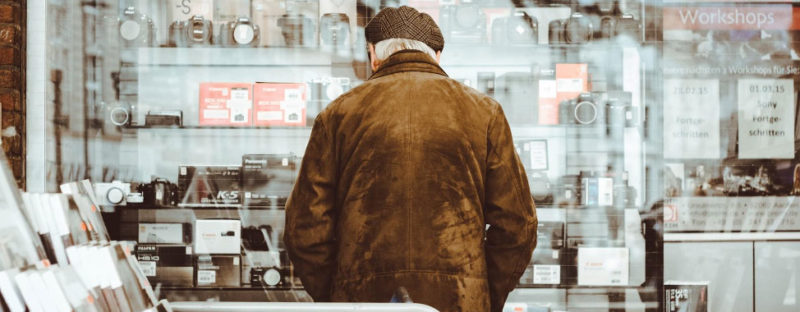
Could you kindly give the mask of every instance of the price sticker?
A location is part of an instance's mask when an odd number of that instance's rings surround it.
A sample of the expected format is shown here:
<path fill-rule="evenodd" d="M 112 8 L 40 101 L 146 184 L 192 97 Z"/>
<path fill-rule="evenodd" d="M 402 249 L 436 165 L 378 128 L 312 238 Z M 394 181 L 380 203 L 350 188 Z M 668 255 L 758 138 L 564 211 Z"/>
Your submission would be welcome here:
<path fill-rule="evenodd" d="M 142 271 L 144 275 L 148 277 L 152 277 L 156 276 L 156 262 L 154 261 L 139 261 L 140 266 Z"/>
<path fill-rule="evenodd" d="M 198 270 L 197 273 L 197 277 L 198 285 L 210 285 L 216 283 L 216 271 L 204 270 Z"/>

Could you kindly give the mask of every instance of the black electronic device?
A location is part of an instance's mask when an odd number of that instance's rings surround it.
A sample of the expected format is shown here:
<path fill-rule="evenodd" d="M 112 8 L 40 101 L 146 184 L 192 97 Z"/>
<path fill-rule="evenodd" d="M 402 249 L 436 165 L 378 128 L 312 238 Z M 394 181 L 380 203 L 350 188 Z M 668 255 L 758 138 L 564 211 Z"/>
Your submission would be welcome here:
<path fill-rule="evenodd" d="M 319 29 L 321 45 L 322 47 L 336 52 L 342 54 L 350 51 L 350 24 L 349 17 L 343 13 L 327 13 L 320 17 Z"/>
<path fill-rule="evenodd" d="M 625 36 L 630 38 L 637 42 L 641 41 L 642 31 L 642 25 L 640 21 L 636 19 L 634 15 L 628 14 L 623 14 L 617 19 L 614 30 L 614 35 L 619 37 L 620 36 Z"/>
<path fill-rule="evenodd" d="M 136 245 L 136 258 L 144 274 L 153 285 L 176 286 L 189 287 L 193 286 L 193 275 L 194 271 L 192 259 L 192 247 L 184 245 L 142 244 Z"/>
<path fill-rule="evenodd" d="M 551 21 L 548 25 L 548 43 L 553 44 L 565 43 L 564 34 L 564 27 L 566 20 L 560 20 L 556 19 Z"/>
<path fill-rule="evenodd" d="M 536 205 L 552 205 L 554 198 L 550 181 L 545 172 L 539 171 L 530 171 L 527 175 L 530 191 Z"/>
<path fill-rule="evenodd" d="M 179 196 L 179 189 L 177 185 L 163 179 L 157 178 L 146 184 L 139 185 L 139 191 L 143 194 L 144 200 L 143 204 L 152 207 L 176 207 L 180 199 Z"/>
<path fill-rule="evenodd" d="M 216 44 L 229 47 L 257 47 L 260 42 L 260 33 L 259 26 L 254 24 L 248 17 L 238 17 L 233 21 L 221 24 L 215 45 Z"/>
<path fill-rule="evenodd" d="M 124 101 L 118 101 L 107 105 L 106 108 L 106 112 L 108 121 L 112 124 L 116 126 L 129 126 L 133 117 L 132 106 L 128 103 Z"/>
<path fill-rule="evenodd" d="M 585 43 L 591 41 L 593 37 L 594 26 L 590 18 L 581 12 L 575 10 L 566 21 L 564 25 L 563 38 L 566 43 Z"/>
<path fill-rule="evenodd" d="M 170 25 L 169 36 L 169 45 L 172 46 L 182 47 L 195 46 L 210 45 L 214 34 L 213 29 L 213 23 L 202 16 L 196 15 L 185 21 L 175 21 Z"/>
<path fill-rule="evenodd" d="M 459 5 L 453 5 L 441 6 L 440 11 L 439 25 L 442 29 L 445 39 L 448 42 L 473 44 L 486 42 L 487 33 L 486 28 L 487 22 L 487 18 L 481 7 L 474 0 L 462 0 Z"/>
<path fill-rule="evenodd" d="M 564 100 L 559 105 L 559 119 L 560 123 L 565 124 L 592 125 L 602 124 L 606 121 L 605 118 L 606 111 L 605 104 L 605 93 L 601 92 L 593 93 L 582 93 L 575 99 Z"/>
<path fill-rule="evenodd" d="M 606 120 L 607 124 L 612 127 L 631 127 L 639 124 L 638 110 L 631 104 L 632 96 L 630 92 L 618 91 L 607 91 Z"/>
<path fill-rule="evenodd" d="M 251 287 L 263 287 L 267 288 L 272 287 L 281 287 L 289 285 L 291 281 L 290 276 L 289 268 L 267 267 L 255 267 L 250 269 L 250 283 Z"/>
<path fill-rule="evenodd" d="M 195 272 L 194 277 L 195 287 L 241 287 L 241 259 L 239 255 L 201 255 L 194 258 Z"/>
<path fill-rule="evenodd" d="M 290 193 L 297 177 L 298 165 L 298 160 L 296 156 L 290 155 L 251 154 L 242 156 L 242 179 L 243 205 L 250 207 L 255 206 L 284 207 Z"/>
<path fill-rule="evenodd" d="M 513 15 L 506 17 L 495 19 L 492 25 L 492 42 L 495 44 L 534 44 L 538 43 L 538 31 L 539 27 L 537 19 L 523 11 L 516 11 Z"/>
<path fill-rule="evenodd" d="M 290 47 L 310 47 L 316 45 L 315 34 L 315 24 L 313 19 L 299 14 L 285 14 L 280 18 L 278 20 L 278 26 L 281 27 L 281 32 L 284 38 L 285 44 Z"/>
<path fill-rule="evenodd" d="M 145 116 L 145 126 L 150 127 L 182 127 L 183 114 L 181 110 L 169 110 L 167 111 L 149 111 Z"/>
<path fill-rule="evenodd" d="M 554 204 L 560 206 L 575 206 L 579 204 L 581 200 L 580 177 L 577 175 L 567 175 L 560 177 L 553 188 L 554 198 Z"/>
<path fill-rule="evenodd" d="M 131 6 L 124 9 L 119 19 L 118 32 L 124 47 L 146 47 L 154 45 L 156 40 L 155 35 L 155 24 L 151 18 L 139 12 L 135 7 Z"/>

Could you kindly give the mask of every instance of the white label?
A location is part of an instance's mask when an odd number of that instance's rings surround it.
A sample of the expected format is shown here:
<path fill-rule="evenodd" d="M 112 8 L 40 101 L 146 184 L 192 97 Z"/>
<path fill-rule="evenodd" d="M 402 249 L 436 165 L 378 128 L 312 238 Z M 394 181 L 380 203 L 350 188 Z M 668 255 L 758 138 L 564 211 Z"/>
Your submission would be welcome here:
<path fill-rule="evenodd" d="M 578 92 L 583 92 L 584 80 L 576 78 L 563 78 L 561 79 L 557 79 L 557 92 L 573 93 Z"/>
<path fill-rule="evenodd" d="M 257 114 L 256 118 L 260 121 L 273 121 L 282 120 L 283 118 L 283 113 L 280 111 L 259 111 Z"/>
<path fill-rule="evenodd" d="M 139 261 L 139 264 L 144 275 L 148 277 L 152 277 L 156 276 L 156 262 L 154 261 Z"/>
<path fill-rule="evenodd" d="M 603 286 L 622 286 L 628 284 L 629 267 L 628 252 L 628 248 L 578 248 L 578 285 Z"/>
<path fill-rule="evenodd" d="M 720 118 L 719 81 L 712 79 L 665 79 L 664 84 L 664 158 L 679 159 L 718 159 L 720 155 Z"/>
<path fill-rule="evenodd" d="M 560 265 L 533 265 L 533 284 L 560 284 L 561 280 L 560 279 Z"/>
<path fill-rule="evenodd" d="M 286 89 L 284 93 L 284 100 L 288 102 L 291 101 L 302 101 L 302 89 Z"/>
<path fill-rule="evenodd" d="M 539 98 L 556 98 L 557 96 L 557 89 L 556 85 L 557 85 L 555 80 L 540 80 L 539 83 Z"/>
<path fill-rule="evenodd" d="M 228 110 L 227 110 L 226 110 L 205 109 L 204 111 L 203 109 L 203 118 L 206 119 L 228 119 L 229 113 L 228 115 Z"/>
<path fill-rule="evenodd" d="M 534 141 L 530 142 L 528 146 L 530 149 L 531 169 L 536 170 L 544 170 L 548 169 L 547 144 L 547 142 L 543 140 L 539 141 Z"/>
<path fill-rule="evenodd" d="M 236 88 L 231 90 L 231 95 L 230 97 L 232 103 L 234 100 L 247 102 L 249 97 L 249 90 L 245 88 Z"/>
<path fill-rule="evenodd" d="M 287 158 L 282 158 L 281 165 L 284 166 L 284 167 L 289 165 L 289 159 Z"/>
<path fill-rule="evenodd" d="M 199 270 L 197 271 L 198 281 L 198 285 L 208 285 L 216 283 L 216 271 L 204 270 Z"/>
<path fill-rule="evenodd" d="M 598 205 L 603 206 L 609 206 L 613 205 L 613 178 L 598 178 Z"/>
<path fill-rule="evenodd" d="M 795 114 L 793 80 L 789 79 L 740 79 L 738 83 L 738 105 L 739 111 L 738 120 L 739 158 L 746 159 L 760 159 L 775 158 L 790 159 L 794 157 L 794 139 Z"/>

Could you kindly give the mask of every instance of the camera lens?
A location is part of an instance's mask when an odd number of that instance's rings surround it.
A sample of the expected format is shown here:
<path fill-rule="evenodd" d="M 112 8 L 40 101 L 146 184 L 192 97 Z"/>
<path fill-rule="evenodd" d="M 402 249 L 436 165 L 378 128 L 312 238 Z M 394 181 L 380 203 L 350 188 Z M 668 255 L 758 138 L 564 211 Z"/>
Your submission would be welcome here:
<path fill-rule="evenodd" d="M 596 121 L 597 117 L 597 108 L 594 102 L 587 101 L 582 101 L 577 103 L 575 107 L 575 112 L 574 116 L 576 121 L 581 124 L 590 124 Z"/>

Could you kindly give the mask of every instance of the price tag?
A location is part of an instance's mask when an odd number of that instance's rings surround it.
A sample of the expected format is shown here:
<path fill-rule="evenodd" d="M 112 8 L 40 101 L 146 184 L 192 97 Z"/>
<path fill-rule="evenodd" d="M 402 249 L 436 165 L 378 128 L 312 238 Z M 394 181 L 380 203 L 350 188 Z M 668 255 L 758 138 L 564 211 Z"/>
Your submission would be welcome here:
<path fill-rule="evenodd" d="M 139 264 L 144 275 L 148 277 L 152 277 L 156 276 L 156 262 L 154 261 L 139 261 Z"/>
<path fill-rule="evenodd" d="M 739 110 L 738 121 L 739 158 L 746 159 L 768 159 L 775 158 L 790 159 L 794 157 L 794 140 L 795 114 L 793 81 L 789 79 L 740 79 L 738 83 L 738 106 Z"/>
<path fill-rule="evenodd" d="M 664 130 L 663 134 L 664 158 L 675 159 L 718 159 L 720 155 L 720 118 L 719 81 L 714 79 L 664 79 Z"/>
<path fill-rule="evenodd" d="M 560 265 L 533 265 L 533 284 L 560 284 L 561 280 Z"/>
<path fill-rule="evenodd" d="M 216 283 L 216 271 L 204 270 L 198 270 L 197 273 L 197 277 L 198 285 L 210 285 Z"/>

